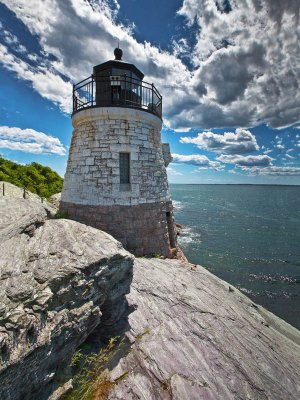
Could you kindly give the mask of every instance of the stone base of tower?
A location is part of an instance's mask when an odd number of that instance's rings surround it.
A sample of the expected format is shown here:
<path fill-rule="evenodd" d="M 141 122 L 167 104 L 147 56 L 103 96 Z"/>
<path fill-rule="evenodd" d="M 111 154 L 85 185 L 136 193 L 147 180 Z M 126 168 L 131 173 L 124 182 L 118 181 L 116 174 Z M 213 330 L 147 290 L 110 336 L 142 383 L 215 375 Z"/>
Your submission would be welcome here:
<path fill-rule="evenodd" d="M 176 230 L 174 220 L 172 209 L 172 201 L 166 203 L 162 202 L 141 204 L 129 206 L 119 205 L 110 206 L 94 205 L 85 205 L 65 202 L 61 202 L 60 207 L 60 212 L 66 212 L 69 218 L 104 231 L 110 234 L 122 243 L 127 250 L 138 256 L 152 256 L 156 254 L 168 257 L 172 256 L 175 251 L 171 249 L 177 248 Z"/>

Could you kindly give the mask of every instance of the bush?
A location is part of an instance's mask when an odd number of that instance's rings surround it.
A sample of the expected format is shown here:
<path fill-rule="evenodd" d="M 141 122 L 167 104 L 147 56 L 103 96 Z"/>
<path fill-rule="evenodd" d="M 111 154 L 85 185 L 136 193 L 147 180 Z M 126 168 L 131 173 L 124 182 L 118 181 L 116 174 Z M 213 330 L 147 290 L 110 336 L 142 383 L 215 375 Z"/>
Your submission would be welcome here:
<path fill-rule="evenodd" d="M 7 160 L 0 156 L 0 181 L 4 181 L 9 182 L 17 186 L 25 188 L 41 197 L 47 198 L 54 194 L 59 192 L 62 190 L 63 180 L 58 174 L 49 167 L 45 166 L 35 162 L 27 165 L 21 165 L 11 161 Z"/>

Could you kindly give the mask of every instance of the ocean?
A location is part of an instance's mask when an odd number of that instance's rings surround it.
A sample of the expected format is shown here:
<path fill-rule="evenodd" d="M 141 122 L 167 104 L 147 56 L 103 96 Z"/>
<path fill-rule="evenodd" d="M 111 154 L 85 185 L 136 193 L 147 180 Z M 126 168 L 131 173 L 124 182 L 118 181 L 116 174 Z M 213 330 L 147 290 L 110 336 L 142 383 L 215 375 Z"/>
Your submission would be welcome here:
<path fill-rule="evenodd" d="M 260 304 L 300 330 L 300 186 L 242 185 L 189 185 L 171 184 L 170 189 L 174 206 L 175 219 L 182 227 L 178 240 L 180 246 L 191 263 L 200 264 L 216 275 L 238 288 L 255 302 Z"/>

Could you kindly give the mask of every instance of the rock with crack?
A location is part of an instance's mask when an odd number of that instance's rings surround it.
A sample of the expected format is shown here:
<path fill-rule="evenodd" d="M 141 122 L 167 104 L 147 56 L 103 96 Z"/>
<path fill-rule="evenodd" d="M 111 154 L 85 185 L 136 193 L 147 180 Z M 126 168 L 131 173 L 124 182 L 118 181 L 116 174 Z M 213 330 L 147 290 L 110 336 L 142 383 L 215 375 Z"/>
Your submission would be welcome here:
<path fill-rule="evenodd" d="M 129 354 L 121 360 L 111 373 L 111 378 L 116 383 L 108 399 L 181 400 L 217 399 L 295 400 L 300 398 L 300 335 L 299 331 L 259 306 L 254 305 L 251 300 L 237 290 L 229 291 L 228 284 L 213 275 L 203 268 L 173 260 L 153 260 L 136 259 L 134 267 L 134 273 L 131 291 L 127 296 L 129 303 L 136 310 L 129 315 L 130 330 L 127 334 L 132 344 L 132 348 Z"/>
<path fill-rule="evenodd" d="M 22 199 L 12 198 L 1 198 L 0 203 L 0 394 L 0 399 L 11 400 L 47 399 L 57 386 L 60 380 L 64 383 L 67 366 L 76 349 L 97 326 L 104 320 L 106 329 L 113 325 L 123 312 L 125 305 L 125 293 L 129 291 L 132 275 L 133 256 L 123 249 L 122 245 L 106 233 L 73 221 L 60 219 L 47 220 L 47 211 L 43 205 Z"/>

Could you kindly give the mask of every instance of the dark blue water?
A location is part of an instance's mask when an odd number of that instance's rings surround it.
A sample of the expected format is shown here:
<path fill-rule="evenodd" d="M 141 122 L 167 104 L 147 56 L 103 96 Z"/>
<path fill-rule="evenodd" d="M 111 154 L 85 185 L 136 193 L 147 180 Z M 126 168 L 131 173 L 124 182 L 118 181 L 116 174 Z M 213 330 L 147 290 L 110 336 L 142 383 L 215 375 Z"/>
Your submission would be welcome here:
<path fill-rule="evenodd" d="M 170 186 L 175 211 L 175 218 L 177 223 L 183 225 L 179 239 L 179 243 L 190 262 L 199 264 L 205 267 L 213 273 L 237 287 L 251 298 L 299 329 L 300 329 L 300 186 L 224 185 L 174 185 Z"/>

